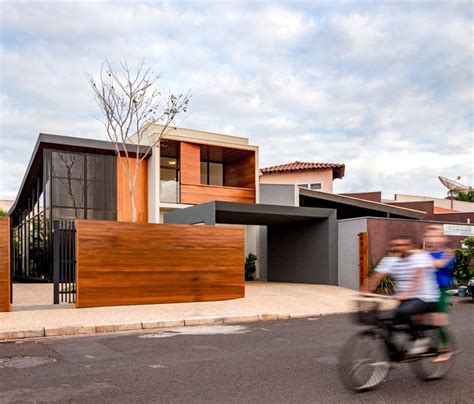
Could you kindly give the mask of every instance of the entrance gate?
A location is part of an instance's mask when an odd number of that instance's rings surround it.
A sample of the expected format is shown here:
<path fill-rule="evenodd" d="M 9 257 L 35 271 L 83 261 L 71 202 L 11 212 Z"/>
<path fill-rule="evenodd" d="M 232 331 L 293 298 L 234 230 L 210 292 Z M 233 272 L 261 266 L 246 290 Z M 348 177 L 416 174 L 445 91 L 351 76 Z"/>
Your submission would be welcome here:
<path fill-rule="evenodd" d="M 76 245 L 75 241 L 76 229 L 76 222 L 73 220 L 55 220 L 53 223 L 53 271 L 54 293 L 54 304 L 65 303 L 76 303 Z"/>

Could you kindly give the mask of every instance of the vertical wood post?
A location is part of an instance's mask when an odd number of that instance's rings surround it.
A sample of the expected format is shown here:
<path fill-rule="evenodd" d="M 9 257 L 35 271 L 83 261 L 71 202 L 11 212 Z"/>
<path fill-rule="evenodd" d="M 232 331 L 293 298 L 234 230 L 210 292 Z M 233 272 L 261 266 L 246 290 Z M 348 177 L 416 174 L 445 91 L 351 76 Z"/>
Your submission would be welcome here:
<path fill-rule="evenodd" d="M 359 242 L 359 288 L 361 288 L 364 284 L 368 278 L 368 250 L 369 252 L 368 245 L 368 232 L 362 232 L 358 234 Z"/>

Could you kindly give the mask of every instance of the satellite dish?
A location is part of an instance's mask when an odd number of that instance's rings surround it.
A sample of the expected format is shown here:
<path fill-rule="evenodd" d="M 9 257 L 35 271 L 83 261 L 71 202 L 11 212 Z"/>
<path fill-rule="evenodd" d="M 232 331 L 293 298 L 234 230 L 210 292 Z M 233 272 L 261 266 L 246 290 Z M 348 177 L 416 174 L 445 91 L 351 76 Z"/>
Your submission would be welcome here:
<path fill-rule="evenodd" d="M 438 177 L 441 182 L 449 191 L 456 192 L 469 192 L 473 189 L 472 188 L 464 185 L 459 182 L 440 176 Z M 459 179 L 460 177 L 456 178 Z"/>
<path fill-rule="evenodd" d="M 462 177 L 457 176 L 456 180 L 451 180 L 445 177 L 440 176 L 438 177 L 440 181 L 449 191 L 448 192 L 449 197 L 450 195 L 451 203 L 451 208 L 453 208 L 453 205 L 454 193 L 460 193 L 458 192 L 466 193 L 470 192 L 474 189 L 472 187 L 466 186 L 457 181 Z"/>

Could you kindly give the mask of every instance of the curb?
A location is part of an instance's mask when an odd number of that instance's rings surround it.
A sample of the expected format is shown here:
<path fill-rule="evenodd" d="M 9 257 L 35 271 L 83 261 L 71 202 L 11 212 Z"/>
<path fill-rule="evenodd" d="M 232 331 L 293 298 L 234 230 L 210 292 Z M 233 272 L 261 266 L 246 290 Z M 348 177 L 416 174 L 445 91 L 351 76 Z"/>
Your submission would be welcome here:
<path fill-rule="evenodd" d="M 215 317 L 207 317 L 178 320 L 150 321 L 85 326 L 70 326 L 46 328 L 18 331 L 8 331 L 0 332 L 0 342 L 11 340 L 15 340 L 32 338 L 70 336 L 98 334 L 131 331 L 181 327 L 185 326 L 208 325 L 225 324 L 250 323 L 264 321 L 303 319 L 342 314 L 348 314 L 346 312 L 340 313 L 291 315 L 285 314 L 269 314 Z"/>

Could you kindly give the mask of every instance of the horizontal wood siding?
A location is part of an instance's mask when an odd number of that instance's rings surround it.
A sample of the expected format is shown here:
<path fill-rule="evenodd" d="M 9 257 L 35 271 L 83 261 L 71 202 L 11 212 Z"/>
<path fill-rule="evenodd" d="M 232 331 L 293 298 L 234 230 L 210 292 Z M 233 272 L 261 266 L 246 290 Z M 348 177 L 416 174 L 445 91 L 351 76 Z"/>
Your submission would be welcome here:
<path fill-rule="evenodd" d="M 181 184 L 181 203 L 186 204 L 199 204 L 214 201 L 243 202 L 241 203 L 255 203 L 255 189 L 243 188 L 237 188 L 217 186 L 207 185 L 197 185 Z"/>
<path fill-rule="evenodd" d="M 7 312 L 10 308 L 10 223 L 8 217 L 2 217 L 0 220 L 0 312 Z"/>
<path fill-rule="evenodd" d="M 128 181 L 126 173 L 120 161 L 117 158 L 117 220 L 123 222 L 132 222 L 132 210 L 130 198 Z M 148 166 L 147 161 L 142 161 L 139 166 L 139 171 L 136 182 L 135 197 L 135 201 L 137 212 L 137 221 L 145 223 L 148 222 Z M 136 161 L 134 158 L 130 158 L 131 170 L 132 176 L 135 171 Z M 127 165 L 126 157 L 120 157 L 125 165 Z"/>
<path fill-rule="evenodd" d="M 244 232 L 243 228 L 225 227 L 158 224 L 124 223 L 101 221 L 79 220 L 77 224 L 77 307 L 209 301 L 232 299 L 244 297 Z"/>
<path fill-rule="evenodd" d="M 181 142 L 180 145 L 180 177 L 182 183 L 191 184 L 200 184 L 201 180 L 200 175 L 200 145 L 191 143 Z"/>

